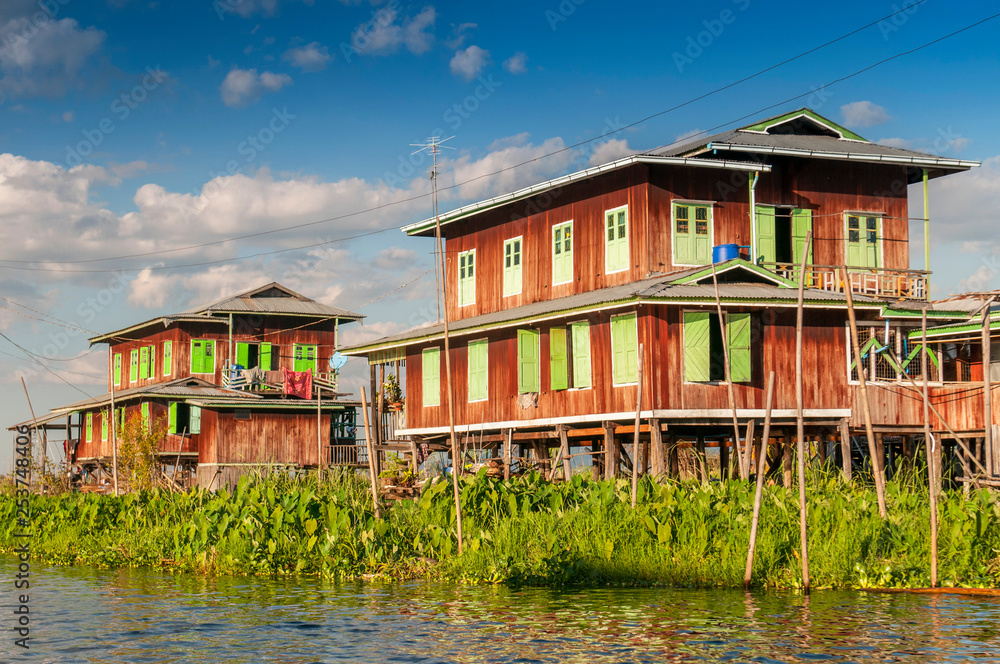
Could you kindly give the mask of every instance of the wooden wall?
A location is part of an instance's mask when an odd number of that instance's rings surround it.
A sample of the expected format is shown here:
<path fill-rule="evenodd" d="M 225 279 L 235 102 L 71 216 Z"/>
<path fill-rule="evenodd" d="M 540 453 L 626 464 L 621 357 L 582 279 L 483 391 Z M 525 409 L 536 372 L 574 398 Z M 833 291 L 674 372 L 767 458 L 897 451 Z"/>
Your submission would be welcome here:
<path fill-rule="evenodd" d="M 243 464 L 262 463 L 316 465 L 318 458 L 316 416 L 314 411 L 288 413 L 251 411 L 250 420 L 236 420 L 232 410 L 213 411 L 203 410 L 202 429 L 202 445 L 199 456 L 199 463 L 226 463 Z M 330 413 L 324 412 L 321 417 L 321 434 L 324 444 L 328 444 L 330 436 Z"/>

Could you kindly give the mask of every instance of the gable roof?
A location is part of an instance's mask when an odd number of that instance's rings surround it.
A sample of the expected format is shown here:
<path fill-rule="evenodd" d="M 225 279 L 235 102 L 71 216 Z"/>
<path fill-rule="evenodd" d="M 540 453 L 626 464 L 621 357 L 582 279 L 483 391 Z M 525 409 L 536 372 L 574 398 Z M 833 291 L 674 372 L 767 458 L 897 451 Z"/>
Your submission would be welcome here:
<path fill-rule="evenodd" d="M 103 342 L 161 323 L 165 327 L 177 322 L 202 322 L 228 324 L 227 314 L 253 313 L 260 315 L 278 315 L 312 317 L 320 319 L 338 319 L 344 321 L 361 321 L 365 316 L 347 310 L 317 302 L 276 282 L 271 283 L 222 298 L 206 305 L 199 305 L 178 314 L 158 317 L 121 329 L 89 338 L 90 345 Z"/>
<path fill-rule="evenodd" d="M 745 155 L 751 159 L 762 159 L 764 155 L 781 155 L 825 159 L 881 163 L 927 168 L 931 178 L 980 166 L 978 161 L 956 159 L 873 143 L 853 132 L 807 108 L 802 108 L 742 127 L 677 145 L 669 145 L 644 153 L 650 156 L 696 157 L 733 159 Z M 915 170 L 910 177 L 911 182 L 917 181 L 920 174 Z"/>
<path fill-rule="evenodd" d="M 698 268 L 549 300 L 545 300 L 451 322 L 449 326 L 451 336 L 463 336 L 489 329 L 497 329 L 561 318 L 575 314 L 645 303 L 654 304 L 681 304 L 714 305 L 716 300 L 709 266 L 707 284 L 704 274 L 707 268 Z M 726 274 L 726 281 L 719 279 L 719 298 L 724 306 L 761 306 L 765 305 L 792 306 L 797 302 L 797 285 L 787 280 L 782 283 L 761 283 L 759 270 L 768 271 L 741 259 L 733 259 L 716 265 L 717 275 Z M 346 355 L 361 355 L 422 342 L 433 341 L 443 337 L 443 323 L 417 328 L 370 342 L 340 349 Z M 806 288 L 804 295 L 805 306 L 811 308 L 846 308 L 846 296 L 842 293 Z M 858 309 L 881 311 L 885 302 L 857 293 L 853 298 Z M 748 281 L 739 281 L 741 273 Z"/>

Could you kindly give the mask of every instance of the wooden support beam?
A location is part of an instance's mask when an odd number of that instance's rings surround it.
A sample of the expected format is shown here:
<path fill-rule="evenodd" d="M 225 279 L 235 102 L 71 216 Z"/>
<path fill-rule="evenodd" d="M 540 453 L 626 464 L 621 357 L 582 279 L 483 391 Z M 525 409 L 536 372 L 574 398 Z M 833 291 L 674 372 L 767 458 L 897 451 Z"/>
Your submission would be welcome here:
<path fill-rule="evenodd" d="M 560 437 L 560 447 L 562 458 L 563 480 L 569 482 L 571 478 L 570 457 L 570 449 L 565 425 L 557 427 L 557 431 Z"/>
<path fill-rule="evenodd" d="M 504 477 L 505 482 L 510 480 L 510 468 L 512 461 L 512 449 L 513 445 L 512 438 L 513 430 L 509 428 L 506 432 L 507 435 L 503 445 Z"/>
<path fill-rule="evenodd" d="M 784 485 L 787 489 L 792 486 L 792 474 L 793 458 L 791 442 L 787 433 L 783 429 L 781 436 L 783 455 L 783 469 L 784 473 L 783 477 Z"/>
<path fill-rule="evenodd" d="M 843 473 L 844 480 L 851 483 L 853 476 L 851 454 L 851 444 L 848 420 L 843 418 L 839 425 Z"/>
<path fill-rule="evenodd" d="M 662 433 L 659 420 L 655 419 L 650 419 L 650 432 L 651 468 L 653 477 L 658 480 L 662 479 L 666 473 L 663 444 Z"/>
<path fill-rule="evenodd" d="M 699 473 L 701 481 L 706 485 L 710 482 L 709 473 L 705 451 L 705 439 L 703 435 L 699 435 L 697 438 L 697 452 L 699 467 Z"/>
<path fill-rule="evenodd" d="M 604 431 L 605 463 L 605 479 L 610 480 L 616 477 L 619 460 L 619 449 L 615 437 L 615 425 L 612 423 L 605 423 Z"/>
<path fill-rule="evenodd" d="M 670 477 L 674 479 L 680 479 L 679 456 L 679 451 L 676 434 L 670 431 L 669 436 L 668 463 L 668 472 Z"/>

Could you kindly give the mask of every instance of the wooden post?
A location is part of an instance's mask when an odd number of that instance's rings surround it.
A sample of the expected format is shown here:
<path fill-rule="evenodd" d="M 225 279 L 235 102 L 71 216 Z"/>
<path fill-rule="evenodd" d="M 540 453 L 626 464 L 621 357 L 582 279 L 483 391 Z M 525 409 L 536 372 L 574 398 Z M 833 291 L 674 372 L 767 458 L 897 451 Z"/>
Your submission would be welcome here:
<path fill-rule="evenodd" d="M 792 469 L 793 463 L 791 442 L 786 430 L 782 430 L 781 435 L 781 440 L 783 464 L 783 486 L 789 489 L 792 485 Z"/>
<path fill-rule="evenodd" d="M 924 433 L 928 462 L 929 495 L 931 548 L 930 555 L 931 577 L 931 587 L 937 587 L 937 565 L 938 561 L 937 538 L 938 523 L 937 514 L 937 476 L 935 459 L 936 455 L 932 453 L 933 446 L 933 437 L 931 432 L 929 412 L 929 388 L 927 342 L 927 312 L 925 307 L 922 311 L 921 330 L 921 363 L 923 382 L 922 396 L 923 402 Z"/>
<path fill-rule="evenodd" d="M 504 469 L 504 481 L 510 481 L 510 466 L 512 461 L 511 457 L 512 451 L 512 443 L 513 429 L 508 429 L 506 433 L 507 433 L 504 443 L 503 453 Z"/>
<path fill-rule="evenodd" d="M 710 480 L 709 476 L 709 472 L 707 464 L 706 453 L 705 439 L 704 435 L 699 433 L 697 437 L 696 447 L 699 465 L 699 473 L 703 484 L 707 486 Z"/>
<path fill-rule="evenodd" d="M 322 388 L 314 383 L 316 389 L 317 399 L 317 468 L 318 484 L 322 485 L 323 479 L 323 453 L 321 415 L 321 392 Z"/>
<path fill-rule="evenodd" d="M 369 472 L 375 519 L 380 519 L 380 512 L 378 496 L 377 477 L 373 456 L 374 445 L 371 436 L 371 427 L 369 422 L 368 407 L 364 387 L 360 389 L 365 430 Z"/>
<path fill-rule="evenodd" d="M 995 441 L 993 439 L 992 418 L 991 377 L 990 367 L 991 361 L 991 324 L 990 309 L 994 298 L 990 298 L 986 303 L 983 314 L 981 337 L 982 348 L 983 382 L 984 444 L 987 457 L 987 470 L 990 477 L 994 477 L 1000 467 Z"/>
<path fill-rule="evenodd" d="M 804 305 L 805 271 L 813 232 L 808 231 L 800 265 L 797 306 L 796 327 L 796 351 L 795 360 L 796 382 L 796 434 L 797 438 L 800 527 L 801 560 L 803 575 L 803 589 L 807 594 L 810 590 L 807 531 L 807 507 L 805 473 L 805 458 L 806 454 L 804 424 L 803 347 Z"/>
<path fill-rule="evenodd" d="M 117 419 L 115 413 L 115 392 L 114 375 L 113 352 L 109 344 L 109 361 L 111 381 L 110 397 L 111 403 L 111 434 L 112 446 L 113 468 L 113 475 L 114 495 L 119 495 L 118 469 L 117 450 L 118 446 L 117 441 Z M 124 365 L 121 370 L 124 371 Z"/>
<path fill-rule="evenodd" d="M 661 425 L 659 419 L 650 418 L 650 427 L 651 471 L 655 479 L 661 480 L 665 473 L 665 468 L 663 444 Z"/>
<path fill-rule="evenodd" d="M 745 440 L 745 448 L 743 457 L 743 461 L 747 468 L 741 474 L 749 479 L 752 463 L 753 443 L 755 432 L 755 420 L 752 419 L 748 421 L 747 426 Z"/>
<path fill-rule="evenodd" d="M 372 431 L 372 437 L 371 439 L 374 457 L 373 460 L 376 476 L 381 472 L 378 455 L 377 447 L 380 443 L 380 416 L 378 410 L 378 400 L 377 396 L 380 390 L 377 380 L 376 369 L 374 365 L 370 365 L 370 387 L 372 396 L 370 418 L 370 424 Z"/>
<path fill-rule="evenodd" d="M 33 409 L 23 376 L 21 378 L 22 385 L 32 418 L 32 427 L 34 432 L 33 436 L 37 436 L 38 430 L 37 419 L 33 411 Z M 13 464 L 10 470 L 10 474 L 12 478 L 15 476 Z M 31 474 L 31 468 L 29 464 L 29 490 L 30 492 Z M 29 445 L 29 450 L 33 449 L 34 445 L 33 440 Z M 44 487 L 44 476 L 43 474 L 42 483 Z"/>
<path fill-rule="evenodd" d="M 638 473 L 640 461 L 640 438 L 642 399 L 643 375 L 644 353 L 644 344 L 640 342 L 638 350 L 637 401 L 634 428 L 634 437 L 632 467 L 632 485 L 631 506 L 635 509 L 637 502 Z"/>
<path fill-rule="evenodd" d="M 604 427 L 605 467 L 605 479 L 610 480 L 614 479 L 617 474 L 617 469 L 619 461 L 618 450 L 615 439 L 615 424 L 610 422 L 605 422 Z"/>
<path fill-rule="evenodd" d="M 668 460 L 668 468 L 669 476 L 674 479 L 680 479 L 679 456 L 679 451 L 676 433 L 670 432 L 669 437 Z"/>
<path fill-rule="evenodd" d="M 568 440 L 567 427 L 564 425 L 559 425 L 557 428 L 559 435 L 562 460 L 563 479 L 568 483 L 571 479 L 571 466 L 570 449 Z"/>
<path fill-rule="evenodd" d="M 775 378 L 775 371 L 770 371 L 766 395 L 765 417 L 756 475 L 756 484 L 754 504 L 744 581 L 744 587 L 749 589 L 752 577 L 752 569 L 762 496 L 763 487 L 765 476 L 765 468 L 767 453 L 767 447 L 770 430 L 771 413 Z"/>
<path fill-rule="evenodd" d="M 853 354 L 858 370 L 858 374 L 869 453 L 874 460 L 876 456 L 875 444 L 870 405 L 867 389 L 867 384 L 863 369 L 853 299 L 853 294 L 847 276 L 846 268 L 841 267 L 839 271 L 845 286 Z M 874 478 L 880 515 L 884 520 L 887 516 L 885 496 L 884 476 L 875 467 Z M 873 461 L 873 468 L 877 463 Z"/>
<path fill-rule="evenodd" d="M 728 440 L 723 439 L 719 441 L 720 478 L 720 479 L 725 480 L 730 476 L 730 444 Z"/>
<path fill-rule="evenodd" d="M 711 266 L 718 319 L 723 338 L 722 342 L 725 370 L 725 378 L 728 390 L 728 396 L 732 413 L 733 435 L 734 446 L 736 450 L 736 458 L 738 462 L 741 474 L 741 479 L 748 479 L 744 474 L 744 465 L 740 445 L 740 437 L 734 388 L 731 379 L 731 369 L 728 346 L 726 335 L 726 327 L 722 309 L 714 261 Z M 723 464 L 721 473 L 724 478 L 729 469 Z M 728 461 L 728 453 L 725 460 Z"/>
<path fill-rule="evenodd" d="M 842 459 L 843 475 L 846 482 L 852 482 L 851 444 L 848 421 L 845 417 L 839 424 Z"/>

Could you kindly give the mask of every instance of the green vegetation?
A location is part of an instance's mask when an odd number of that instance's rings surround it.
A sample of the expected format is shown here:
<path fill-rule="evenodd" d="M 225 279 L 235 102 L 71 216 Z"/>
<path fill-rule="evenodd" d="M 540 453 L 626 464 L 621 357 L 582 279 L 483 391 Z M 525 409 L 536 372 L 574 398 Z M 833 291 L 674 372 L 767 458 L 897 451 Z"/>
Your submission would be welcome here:
<path fill-rule="evenodd" d="M 32 497 L 35 556 L 55 563 L 109 566 L 149 566 L 208 573 L 265 574 L 317 574 L 332 577 L 408 578 L 418 576 L 510 584 L 656 584 L 686 586 L 742 586 L 754 486 L 738 481 L 701 484 L 640 482 L 637 510 L 630 507 L 629 482 L 592 481 L 578 475 L 566 484 L 551 484 L 534 475 L 503 482 L 483 474 L 463 479 L 464 555 L 457 556 L 450 482 L 427 482 L 418 501 L 391 504 L 382 521 L 374 520 L 368 487 L 358 474 L 342 473 L 318 486 L 314 478 L 244 478 L 232 493 L 144 491 L 120 497 L 73 494 Z M 814 587 L 920 587 L 929 585 L 928 504 L 925 490 L 908 482 L 888 483 L 889 521 L 880 521 L 873 490 L 816 472 L 809 480 L 811 577 Z M 943 585 L 992 586 L 1000 582 L 1000 505 L 984 490 L 965 497 L 959 492 L 945 492 L 940 501 L 940 578 Z M 770 486 L 766 489 L 755 564 L 755 586 L 792 587 L 799 585 L 797 491 Z M 11 552 L 16 544 L 15 498 L 0 495 L 0 549 Z"/>

